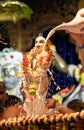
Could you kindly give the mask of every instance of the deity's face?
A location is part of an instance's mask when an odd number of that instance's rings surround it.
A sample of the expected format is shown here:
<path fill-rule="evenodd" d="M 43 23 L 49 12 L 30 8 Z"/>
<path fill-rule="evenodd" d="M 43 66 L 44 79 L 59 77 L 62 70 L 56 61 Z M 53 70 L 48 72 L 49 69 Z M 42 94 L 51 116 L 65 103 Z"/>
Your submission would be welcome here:
<path fill-rule="evenodd" d="M 39 47 L 38 48 L 43 46 L 45 43 L 45 38 L 42 36 L 38 36 L 35 41 L 35 47 Z"/>
<path fill-rule="evenodd" d="M 17 65 L 13 64 L 7 64 L 3 66 L 2 67 L 2 77 L 5 78 L 6 77 L 17 76 L 20 70 L 20 69 Z"/>
<path fill-rule="evenodd" d="M 2 74 L 1 72 L 3 80 L 8 90 L 9 89 L 16 87 L 20 79 L 18 76 L 18 74 L 20 70 L 20 69 L 17 65 L 11 64 L 7 64 L 3 66 L 2 67 L 1 71 L 2 69 Z"/>

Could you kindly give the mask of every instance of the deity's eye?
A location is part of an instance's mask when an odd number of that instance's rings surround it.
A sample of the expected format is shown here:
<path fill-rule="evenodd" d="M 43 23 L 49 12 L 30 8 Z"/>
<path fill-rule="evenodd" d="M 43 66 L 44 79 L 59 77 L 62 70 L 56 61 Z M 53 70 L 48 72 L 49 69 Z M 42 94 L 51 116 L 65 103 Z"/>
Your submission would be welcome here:
<path fill-rule="evenodd" d="M 19 71 L 19 67 L 18 66 L 14 66 L 13 69 L 16 73 L 17 72 Z"/>
<path fill-rule="evenodd" d="M 7 68 L 5 68 L 2 70 L 3 76 L 8 76 L 9 73 Z"/>
<path fill-rule="evenodd" d="M 40 40 L 39 43 L 45 43 L 45 41 L 44 40 Z"/>
<path fill-rule="evenodd" d="M 10 71 L 11 70 L 12 71 L 16 71 L 16 67 L 15 66 L 11 67 Z"/>
<path fill-rule="evenodd" d="M 40 45 L 39 43 L 45 43 L 45 41 L 43 40 L 38 40 L 40 41 L 35 41 L 35 44 L 39 44 Z"/>

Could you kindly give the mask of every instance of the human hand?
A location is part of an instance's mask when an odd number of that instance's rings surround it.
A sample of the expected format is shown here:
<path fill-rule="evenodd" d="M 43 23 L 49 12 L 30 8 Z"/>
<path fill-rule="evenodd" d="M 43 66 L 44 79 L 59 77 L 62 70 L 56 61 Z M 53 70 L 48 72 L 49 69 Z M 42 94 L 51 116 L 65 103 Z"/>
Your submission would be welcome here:
<path fill-rule="evenodd" d="M 48 98 L 47 100 L 46 98 L 45 105 L 48 109 L 53 108 L 55 108 L 55 105 L 56 101 L 51 98 Z"/>

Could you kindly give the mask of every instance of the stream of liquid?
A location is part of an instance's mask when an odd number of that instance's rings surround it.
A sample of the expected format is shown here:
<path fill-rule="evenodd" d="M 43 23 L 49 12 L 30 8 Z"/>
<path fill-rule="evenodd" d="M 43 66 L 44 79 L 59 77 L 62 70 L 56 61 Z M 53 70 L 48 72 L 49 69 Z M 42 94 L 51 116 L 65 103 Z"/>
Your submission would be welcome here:
<path fill-rule="evenodd" d="M 53 75 L 49 68 L 50 67 L 52 62 L 51 62 L 52 60 L 52 59 L 48 61 L 50 62 L 46 61 L 48 62 L 45 66 L 44 62 L 41 67 L 44 67 L 40 69 L 42 69 L 42 73 L 37 77 L 39 78 L 35 77 L 37 78 L 34 77 L 35 80 L 33 80 L 37 82 L 36 94 L 32 96 L 33 95 L 29 95 L 29 97 L 25 99 L 24 106 L 24 108 L 27 114 L 27 116 L 33 116 L 47 114 L 46 108 L 45 105 L 46 97 L 50 81 L 50 79 L 47 74 L 48 71 L 50 75 L 52 80 L 54 81 L 54 85 L 58 88 L 55 89 L 59 89 L 59 88 L 54 80 Z M 41 54 L 40 56 L 37 52 L 37 56 L 34 58 L 38 57 L 42 57 L 45 59 L 43 60 L 47 60 L 45 58 L 47 55 L 46 49 L 44 46 L 43 48 L 40 54 Z M 38 63 L 39 62 L 35 63 L 37 65 Z M 44 45 L 45 47 L 46 42 Z M 30 76 L 29 78 L 31 78 Z M 28 93 L 27 91 L 26 93 Z"/>

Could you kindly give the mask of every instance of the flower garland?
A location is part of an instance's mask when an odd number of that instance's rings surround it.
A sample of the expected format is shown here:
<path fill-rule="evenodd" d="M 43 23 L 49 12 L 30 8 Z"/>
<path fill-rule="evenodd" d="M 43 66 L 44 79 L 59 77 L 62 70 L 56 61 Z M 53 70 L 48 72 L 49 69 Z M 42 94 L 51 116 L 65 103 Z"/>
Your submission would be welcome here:
<path fill-rule="evenodd" d="M 29 77 L 34 78 L 39 77 L 46 71 L 47 71 L 52 62 L 52 58 L 53 60 L 52 56 L 53 57 L 52 55 L 52 51 L 51 50 L 43 51 L 39 54 L 35 54 L 38 53 L 33 50 L 31 50 L 31 51 L 24 54 L 23 61 L 23 66 L 24 74 Z M 33 53 L 34 51 L 34 55 Z"/>
<path fill-rule="evenodd" d="M 26 83 L 26 92 L 30 94 L 31 95 L 36 95 L 36 91 L 38 91 L 42 94 L 46 89 L 44 88 L 48 88 L 45 86 L 48 86 L 49 82 L 48 84 L 48 77 L 46 73 L 46 72 L 49 68 L 53 61 L 53 57 L 52 50 L 51 50 L 48 48 L 47 47 L 44 51 L 41 46 L 40 51 L 39 50 L 37 47 L 35 47 L 31 50 L 29 51 L 31 52 L 26 52 L 23 57 L 23 61 L 22 66 L 25 79 Z M 45 85 L 44 83 L 45 81 Z"/>

